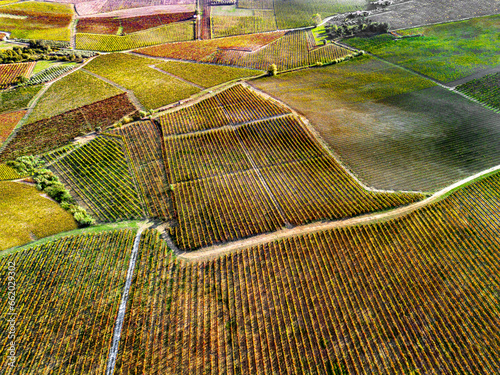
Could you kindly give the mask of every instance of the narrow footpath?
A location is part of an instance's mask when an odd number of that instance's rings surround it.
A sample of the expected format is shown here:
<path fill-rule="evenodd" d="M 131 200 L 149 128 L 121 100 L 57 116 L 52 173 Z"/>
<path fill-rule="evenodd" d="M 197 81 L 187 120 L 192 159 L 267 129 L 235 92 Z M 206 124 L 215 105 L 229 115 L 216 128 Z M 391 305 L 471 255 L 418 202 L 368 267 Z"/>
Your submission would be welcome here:
<path fill-rule="evenodd" d="M 127 276 L 119 309 L 115 325 L 112 343 L 108 358 L 108 362 L 106 371 L 106 375 L 113 375 L 115 367 L 123 325 L 131 284 L 134 273 L 140 241 L 142 233 L 150 224 L 146 222 L 143 226 L 140 227 L 135 238 L 128 269 Z"/>

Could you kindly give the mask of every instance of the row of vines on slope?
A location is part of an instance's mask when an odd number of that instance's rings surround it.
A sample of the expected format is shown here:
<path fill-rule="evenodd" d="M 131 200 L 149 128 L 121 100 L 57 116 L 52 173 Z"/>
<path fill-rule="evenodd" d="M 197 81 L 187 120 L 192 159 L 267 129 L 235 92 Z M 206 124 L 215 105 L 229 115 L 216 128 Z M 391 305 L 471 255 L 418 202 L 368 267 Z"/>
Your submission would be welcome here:
<path fill-rule="evenodd" d="M 73 236 L 67 237 L 6 255 L 0 258 L 0 291 L 7 297 L 9 268 L 14 263 L 16 291 L 16 361 L 14 367 L 9 367 L 6 354 L 0 360 L 0 373 L 5 374 L 23 374 L 33 370 L 54 373 L 73 373 L 78 374 L 105 373 L 107 358 L 112 337 L 114 324 L 120 301 L 135 233 L 127 230 Z M 6 297 L 0 303 L 0 312 L 5 318 L 10 306 Z M 6 353 L 10 341 L 7 335 L 1 335 L 0 348 Z M 5 321 L 5 333 L 7 328 Z"/>
<path fill-rule="evenodd" d="M 367 213 L 389 209 L 424 199 L 423 194 L 371 192 L 365 189 L 350 175 L 322 147 L 301 121 L 271 99 L 262 97 L 256 92 L 242 85 L 237 85 L 191 107 L 166 114 L 160 117 L 165 142 L 166 164 L 172 184 L 177 225 L 172 228 L 172 233 L 180 249 L 188 250 L 242 238 L 279 229 L 290 224 L 299 225 L 323 219 L 341 219 Z M 192 114 L 205 114 L 203 122 Z M 191 111 L 196 106 L 204 111 Z M 211 124 L 215 126 L 226 126 L 209 129 Z M 226 121 L 210 121 L 222 118 Z M 198 128 L 202 124 L 208 130 Z"/>
<path fill-rule="evenodd" d="M 165 135 L 188 133 L 256 120 L 263 118 L 282 115 L 290 112 L 289 110 L 279 105 L 272 100 L 264 98 L 245 86 L 240 84 L 231 87 L 207 99 L 201 101 L 191 106 L 161 115 L 158 120 L 162 128 L 162 133 Z"/>
<path fill-rule="evenodd" d="M 93 216 L 102 221 L 114 221 L 122 219 L 134 219 L 143 217 L 144 213 L 140 198 L 130 171 L 125 151 L 120 137 L 99 137 L 94 140 L 80 147 L 59 160 L 55 160 L 51 167 L 61 179 L 64 184 L 71 188 L 73 195 L 91 209 Z"/>
<path fill-rule="evenodd" d="M 491 374 L 498 372 L 500 343 L 498 254 L 500 250 L 500 175 L 498 174 L 455 193 L 445 200 L 398 219 L 383 223 L 334 230 L 280 240 L 208 261 L 184 263 L 173 259 L 163 247 L 150 248 L 151 240 L 142 242 L 144 248 L 137 266 L 137 279 L 131 291 L 117 365 L 117 374 L 277 374 L 349 374 L 458 373 Z"/>
<path fill-rule="evenodd" d="M 154 123 L 150 121 L 141 121 L 114 131 L 121 135 L 127 146 L 135 175 L 138 183 L 139 189 L 145 200 L 149 216 L 158 218 L 169 221 L 173 218 L 172 211 L 171 194 L 168 176 L 165 170 L 165 165 L 163 157 L 163 150 L 160 132 Z"/>
<path fill-rule="evenodd" d="M 247 47 L 241 41 L 247 41 L 251 43 L 254 38 L 258 44 L 259 34 L 246 36 L 222 38 L 215 40 L 168 44 L 154 47 L 140 49 L 136 52 L 151 56 L 170 58 L 237 66 L 261 70 L 267 70 L 271 64 L 276 64 L 279 71 L 314 65 L 318 63 L 328 64 L 342 59 L 352 54 L 352 51 L 334 44 L 317 47 L 312 34 L 310 30 L 300 30 L 285 33 L 281 32 L 261 34 L 269 39 L 260 41 L 260 47 L 255 48 Z"/>
<path fill-rule="evenodd" d="M 121 118 L 136 111 L 135 107 L 128 98 L 126 92 L 119 95 L 75 109 L 54 117 L 27 124 L 18 129 L 15 135 L 4 150 L 0 155 L 0 161 L 14 159 L 19 156 L 40 154 L 54 149 L 63 146 L 76 137 L 96 129 L 98 127 L 104 128 L 108 127 Z"/>

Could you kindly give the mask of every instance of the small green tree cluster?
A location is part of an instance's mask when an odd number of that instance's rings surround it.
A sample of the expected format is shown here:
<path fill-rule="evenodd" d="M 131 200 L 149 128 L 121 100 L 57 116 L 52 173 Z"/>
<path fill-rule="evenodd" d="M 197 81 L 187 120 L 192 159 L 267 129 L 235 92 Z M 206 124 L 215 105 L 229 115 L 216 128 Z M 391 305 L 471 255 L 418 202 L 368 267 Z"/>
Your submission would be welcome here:
<path fill-rule="evenodd" d="M 39 157 L 35 156 L 21 156 L 14 160 L 8 161 L 5 163 L 15 169 L 20 175 L 25 176 L 32 176 L 37 168 L 38 169 L 43 167 L 44 163 Z"/>
<path fill-rule="evenodd" d="M 52 60 L 63 61 L 82 62 L 84 57 L 81 52 L 75 53 L 74 51 L 58 50 L 58 48 L 45 41 L 30 41 L 29 45 L 24 47 L 16 46 L 11 49 L 1 50 L 0 53 L 0 63 L 6 64 L 7 63 L 14 63 L 44 60 Z"/>
<path fill-rule="evenodd" d="M 334 25 L 329 25 L 325 27 L 325 31 L 326 31 L 330 38 L 337 38 L 347 36 L 352 36 L 357 35 L 362 33 L 377 34 L 383 34 L 388 32 L 389 26 L 387 23 L 381 23 L 375 22 L 370 20 L 358 19 L 357 23 L 353 24 L 349 24 L 345 23 L 340 26 Z"/>
<path fill-rule="evenodd" d="M 36 185 L 37 189 L 46 193 L 50 197 L 60 204 L 62 208 L 70 212 L 73 216 L 76 222 L 83 226 L 93 225 L 96 221 L 88 214 L 84 208 L 77 205 L 74 199 L 58 178 L 51 170 L 44 168 L 44 163 L 40 158 L 33 156 L 23 156 L 16 159 L 16 160 L 7 162 L 7 164 L 15 169 L 22 175 L 31 175 Z"/>

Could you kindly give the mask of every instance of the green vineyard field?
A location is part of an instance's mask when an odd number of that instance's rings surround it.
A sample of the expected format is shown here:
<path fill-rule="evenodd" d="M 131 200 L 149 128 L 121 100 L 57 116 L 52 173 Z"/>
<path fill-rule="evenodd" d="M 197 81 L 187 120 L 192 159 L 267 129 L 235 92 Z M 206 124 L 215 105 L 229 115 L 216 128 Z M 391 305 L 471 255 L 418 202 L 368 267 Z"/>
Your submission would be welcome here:
<path fill-rule="evenodd" d="M 61 179 L 64 184 L 71 189 L 73 196 L 90 208 L 94 217 L 103 222 L 144 217 L 144 214 L 139 195 L 130 171 L 126 153 L 123 147 L 120 137 L 99 137 L 89 143 L 82 146 L 61 159 L 55 161 L 51 168 Z"/>
<path fill-rule="evenodd" d="M 495 110 L 500 111 L 500 73 L 492 74 L 478 79 L 474 79 L 466 83 L 456 87 L 457 90 L 473 98 Z"/>

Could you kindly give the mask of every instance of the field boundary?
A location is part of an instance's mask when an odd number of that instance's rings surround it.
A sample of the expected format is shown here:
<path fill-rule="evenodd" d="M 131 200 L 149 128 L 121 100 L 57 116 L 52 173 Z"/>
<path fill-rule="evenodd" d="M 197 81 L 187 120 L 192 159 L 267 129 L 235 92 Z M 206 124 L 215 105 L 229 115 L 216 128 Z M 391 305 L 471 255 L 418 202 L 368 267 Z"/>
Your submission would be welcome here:
<path fill-rule="evenodd" d="M 189 252 L 179 252 L 178 257 L 183 260 L 189 261 L 210 260 L 226 254 L 287 238 L 297 237 L 333 229 L 384 222 L 407 215 L 417 210 L 438 202 L 444 199 L 458 190 L 500 171 L 500 165 L 496 166 L 459 181 L 437 192 L 427 199 L 405 206 L 391 210 L 373 214 L 373 213 L 343 220 L 329 221 L 323 221 L 265 234 L 252 237 L 239 241 L 220 245 L 216 245 Z"/>
<path fill-rule="evenodd" d="M 24 125 L 35 108 L 39 101 L 49 88 L 56 82 L 77 71 L 81 69 L 86 65 L 92 61 L 96 56 L 93 56 L 79 66 L 57 77 L 51 81 L 47 82 L 43 84 L 43 88 L 33 97 L 26 108 L 27 112 L 0 147 L 0 153 L 2 153 L 7 146 L 10 141 L 14 138 L 20 128 Z"/>
<path fill-rule="evenodd" d="M 148 67 L 153 69 L 159 72 L 170 76 L 185 83 L 193 86 L 202 90 L 206 89 L 205 87 L 198 85 L 192 82 L 166 71 L 159 68 L 154 65 L 149 65 Z"/>
<path fill-rule="evenodd" d="M 90 75 L 107 83 L 125 92 L 129 98 L 132 103 L 139 109 L 143 111 L 146 111 L 146 109 L 142 104 L 137 98 L 132 90 L 127 89 L 124 87 L 104 77 L 90 71 L 86 69 L 83 69 L 84 72 L 90 74 Z"/>
<path fill-rule="evenodd" d="M 265 97 L 272 99 L 292 112 L 291 114 L 295 115 L 319 143 L 329 156 L 333 157 L 336 162 L 364 189 L 368 191 L 382 193 L 394 193 L 401 192 L 408 193 L 425 194 L 426 192 L 419 191 L 393 190 L 388 190 L 378 189 L 365 185 L 342 161 L 339 155 L 336 154 L 327 143 L 320 134 L 305 116 L 294 109 L 279 99 L 253 86 L 249 83 L 246 84 Z"/>

